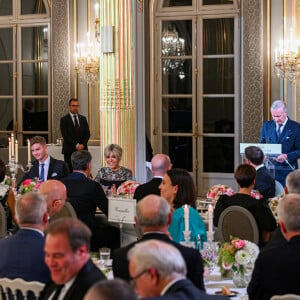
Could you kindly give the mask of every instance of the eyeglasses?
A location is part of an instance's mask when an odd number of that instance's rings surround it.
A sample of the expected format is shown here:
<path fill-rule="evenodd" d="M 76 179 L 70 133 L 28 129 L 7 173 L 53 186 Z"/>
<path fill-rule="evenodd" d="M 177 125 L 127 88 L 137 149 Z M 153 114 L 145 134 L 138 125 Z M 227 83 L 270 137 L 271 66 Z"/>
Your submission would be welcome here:
<path fill-rule="evenodd" d="M 146 270 L 144 270 L 137 275 L 133 277 L 131 277 L 130 283 L 134 286 L 136 286 L 136 280 L 149 271 L 148 270 L 147 268 Z"/>
<path fill-rule="evenodd" d="M 79 107 L 81 105 L 69 105 L 72 107 Z"/>

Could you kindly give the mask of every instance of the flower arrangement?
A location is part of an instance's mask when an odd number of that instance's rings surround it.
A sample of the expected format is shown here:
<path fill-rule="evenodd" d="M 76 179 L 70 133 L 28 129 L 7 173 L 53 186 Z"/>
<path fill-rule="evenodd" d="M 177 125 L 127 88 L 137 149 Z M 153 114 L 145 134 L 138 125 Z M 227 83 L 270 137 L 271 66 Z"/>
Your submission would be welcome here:
<path fill-rule="evenodd" d="M 132 180 L 129 180 L 124 182 L 118 187 L 117 192 L 118 195 L 129 194 L 134 194 L 136 188 L 141 184 L 137 182 Z"/>
<path fill-rule="evenodd" d="M 212 200 L 213 203 L 216 203 L 220 196 L 225 194 L 229 196 L 231 196 L 235 194 L 234 190 L 229 186 L 227 185 L 226 185 L 219 184 L 212 186 L 207 193 L 206 197 L 211 200 Z"/>
<path fill-rule="evenodd" d="M 3 181 L 3 182 L 5 185 L 9 185 L 10 187 L 11 183 L 11 177 L 6 175 L 5 176 L 5 177 Z"/>
<path fill-rule="evenodd" d="M 278 213 L 277 208 L 278 210 L 278 205 L 279 201 L 283 198 L 285 194 L 283 194 L 285 193 L 281 194 L 271 199 L 270 200 L 268 203 L 271 210 L 277 222 L 279 221 L 278 218 Z"/>
<path fill-rule="evenodd" d="M 42 183 L 37 180 L 27 179 L 23 181 L 20 187 L 19 192 L 22 195 L 29 192 L 33 191 L 35 192 L 39 190 L 40 184 Z"/>
<path fill-rule="evenodd" d="M 254 264 L 259 252 L 259 249 L 257 245 L 251 242 L 246 240 L 236 239 L 232 239 L 231 242 L 226 242 L 219 248 L 219 252 L 218 265 L 222 274 L 225 274 L 227 270 L 231 270 L 234 272 L 238 272 L 244 274 L 246 268 L 253 268 Z"/>
<path fill-rule="evenodd" d="M 256 199 L 262 199 L 263 197 L 261 193 L 257 190 L 252 190 L 250 195 L 252 195 L 250 196 Z"/>

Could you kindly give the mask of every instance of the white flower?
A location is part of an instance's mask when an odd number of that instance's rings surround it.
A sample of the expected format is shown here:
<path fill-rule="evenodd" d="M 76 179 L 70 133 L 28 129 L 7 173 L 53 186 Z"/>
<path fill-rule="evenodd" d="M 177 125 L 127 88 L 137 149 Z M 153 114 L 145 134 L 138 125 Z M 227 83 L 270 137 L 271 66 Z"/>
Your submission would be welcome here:
<path fill-rule="evenodd" d="M 245 265 L 249 263 L 251 259 L 251 258 L 248 252 L 244 250 L 240 250 L 236 252 L 235 257 L 236 262 L 240 265 Z"/>
<path fill-rule="evenodd" d="M 246 244 L 243 249 L 244 250 L 249 253 L 251 261 L 254 262 L 256 259 L 259 253 L 259 249 L 257 245 L 251 242 L 246 240 L 245 242 Z"/>

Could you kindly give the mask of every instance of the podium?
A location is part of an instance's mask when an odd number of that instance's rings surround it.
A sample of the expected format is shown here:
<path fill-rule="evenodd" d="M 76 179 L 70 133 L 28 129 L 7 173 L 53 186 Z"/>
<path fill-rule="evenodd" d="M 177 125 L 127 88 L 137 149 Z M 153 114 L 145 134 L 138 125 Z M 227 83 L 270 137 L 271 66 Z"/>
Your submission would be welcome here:
<path fill-rule="evenodd" d="M 273 144 L 255 143 L 240 143 L 240 154 L 244 154 L 245 152 L 245 148 L 249 147 L 250 146 L 255 146 L 260 148 L 263 152 L 263 153 L 269 157 L 276 156 L 282 154 L 282 145 L 280 144 Z"/>

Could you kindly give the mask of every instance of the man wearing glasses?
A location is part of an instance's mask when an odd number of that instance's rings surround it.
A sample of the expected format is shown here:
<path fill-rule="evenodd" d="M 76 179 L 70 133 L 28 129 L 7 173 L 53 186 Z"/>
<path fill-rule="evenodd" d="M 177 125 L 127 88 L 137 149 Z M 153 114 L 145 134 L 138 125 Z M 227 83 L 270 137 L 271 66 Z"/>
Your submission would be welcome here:
<path fill-rule="evenodd" d="M 282 154 L 273 159 L 273 161 L 275 168 L 275 179 L 285 186 L 285 180 L 287 175 L 299 166 L 296 160 L 300 158 L 300 124 L 288 118 L 287 113 L 287 108 L 285 104 L 282 100 L 277 100 L 272 103 L 271 110 L 272 120 L 264 123 L 261 131 L 260 138 L 260 143 L 277 144 L 282 144 Z"/>
<path fill-rule="evenodd" d="M 63 139 L 62 155 L 64 153 L 64 159 L 68 166 L 71 172 L 73 171 L 71 160 L 71 155 L 74 151 L 79 150 L 88 150 L 87 144 L 90 137 L 90 132 L 88 124 L 86 118 L 82 115 L 78 114 L 79 106 L 78 99 L 74 98 L 69 100 L 69 113 L 62 117 L 60 121 L 60 128 Z"/>

